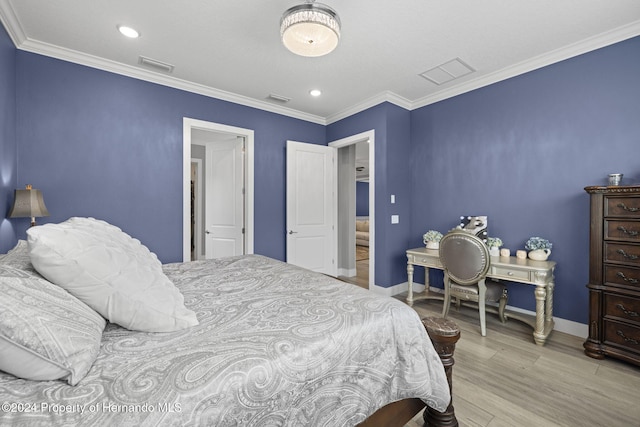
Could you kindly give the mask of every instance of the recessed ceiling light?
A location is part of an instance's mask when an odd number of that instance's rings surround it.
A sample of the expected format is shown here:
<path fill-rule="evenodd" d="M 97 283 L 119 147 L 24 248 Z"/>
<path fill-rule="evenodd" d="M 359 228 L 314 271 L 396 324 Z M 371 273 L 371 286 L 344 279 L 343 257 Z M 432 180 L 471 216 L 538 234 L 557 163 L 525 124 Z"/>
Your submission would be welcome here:
<path fill-rule="evenodd" d="M 317 89 L 310 90 L 310 95 L 316 97 L 320 96 L 322 93 L 321 91 Z"/>
<path fill-rule="evenodd" d="M 121 25 L 117 27 L 120 33 L 127 37 L 132 38 L 137 38 L 141 35 L 136 30 L 130 27 Z"/>

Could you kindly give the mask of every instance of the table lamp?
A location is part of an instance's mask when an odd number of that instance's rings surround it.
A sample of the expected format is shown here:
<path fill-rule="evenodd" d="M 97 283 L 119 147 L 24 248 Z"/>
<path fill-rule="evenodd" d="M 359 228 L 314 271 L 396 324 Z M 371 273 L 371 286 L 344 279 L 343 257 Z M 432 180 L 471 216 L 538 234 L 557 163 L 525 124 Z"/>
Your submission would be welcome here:
<path fill-rule="evenodd" d="M 49 213 L 45 205 L 41 191 L 32 188 L 32 185 L 26 185 L 26 189 L 22 190 L 15 190 L 14 202 L 11 210 L 9 214 L 9 218 L 20 217 L 31 217 L 31 226 L 36 225 L 35 218 L 39 217 L 49 216 Z"/>

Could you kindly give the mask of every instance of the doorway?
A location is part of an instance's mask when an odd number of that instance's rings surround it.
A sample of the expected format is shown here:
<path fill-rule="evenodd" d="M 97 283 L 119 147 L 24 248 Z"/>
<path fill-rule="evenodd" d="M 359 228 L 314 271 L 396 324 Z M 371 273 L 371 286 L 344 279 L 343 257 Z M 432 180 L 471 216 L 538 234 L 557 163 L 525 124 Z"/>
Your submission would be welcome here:
<path fill-rule="evenodd" d="M 253 253 L 254 235 L 254 211 L 253 206 L 254 184 L 254 163 L 253 159 L 254 135 L 253 130 L 240 128 L 188 118 L 183 118 L 183 261 L 187 261 L 200 258 L 207 250 L 207 239 L 203 237 L 206 233 L 205 214 L 192 213 L 192 206 L 204 207 L 207 203 L 207 191 L 201 190 L 207 186 L 207 181 L 215 179 L 214 175 L 207 173 L 200 173 L 201 178 L 200 184 L 193 185 L 192 163 L 198 163 L 197 158 L 205 156 L 196 154 L 200 146 L 210 145 L 216 148 L 220 148 L 232 141 L 242 141 L 241 175 L 237 175 L 237 169 L 225 162 L 224 170 L 232 171 L 236 180 L 241 180 L 242 192 L 238 201 L 239 207 L 234 211 L 243 210 L 241 224 L 235 229 L 240 229 L 242 234 L 234 239 L 227 235 L 222 239 L 218 239 L 215 244 L 226 251 L 233 247 L 245 254 Z M 216 161 L 226 161 L 224 156 L 237 158 L 238 152 L 228 155 L 231 151 L 224 149 Z M 200 197 L 200 201 L 192 202 L 192 198 Z M 196 234 L 192 239 L 192 228 Z M 206 169 L 206 163 L 199 170 Z M 215 187 L 212 181 L 211 187 Z M 238 244 L 237 239 L 242 240 Z M 203 225 L 198 226 L 198 222 Z"/>
<path fill-rule="evenodd" d="M 339 169 L 347 172 L 338 173 L 338 180 L 346 180 L 337 184 L 339 204 L 337 224 L 338 228 L 338 257 L 339 274 L 342 279 L 369 289 L 373 289 L 375 285 L 375 170 L 375 131 L 371 130 L 329 143 L 333 147 L 338 149 Z M 368 257 L 365 263 L 363 259 L 356 261 L 356 179 L 364 180 L 362 173 L 358 173 L 357 168 L 362 165 L 360 160 L 356 159 L 356 151 L 361 152 L 364 146 L 368 160 L 366 164 L 368 171 Z M 368 273 L 364 275 L 364 285 L 362 275 L 358 273 L 358 265 Z"/>

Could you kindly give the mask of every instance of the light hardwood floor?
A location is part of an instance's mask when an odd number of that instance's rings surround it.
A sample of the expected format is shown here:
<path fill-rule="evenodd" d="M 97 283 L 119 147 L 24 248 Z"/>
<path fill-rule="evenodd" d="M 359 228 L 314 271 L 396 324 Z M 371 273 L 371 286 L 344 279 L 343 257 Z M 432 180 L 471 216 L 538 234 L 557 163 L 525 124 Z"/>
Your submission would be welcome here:
<path fill-rule="evenodd" d="M 340 276 L 339 279 L 346 282 L 351 283 L 364 288 L 368 290 L 369 284 L 369 266 L 368 251 L 368 247 L 361 246 L 357 246 L 357 247 L 361 254 L 361 256 L 366 252 L 367 258 L 363 258 L 357 261 L 356 262 L 356 276 L 350 277 Z"/>
<path fill-rule="evenodd" d="M 487 314 L 487 337 L 480 335 L 477 309 L 462 307 L 459 312 L 452 305 L 449 317 L 459 325 L 462 333 L 454 354 L 455 363 L 453 372 L 454 404 L 457 419 L 462 427 L 488 426 L 493 427 L 536 427 L 569 426 L 640 427 L 640 367 L 612 359 L 597 360 L 584 356 L 582 344 L 584 339 L 556 331 L 552 333 L 544 347 L 534 345 L 531 326 L 511 319 L 503 326 L 494 314 Z M 415 302 L 414 308 L 421 317 L 441 314 L 442 302 L 433 300 Z M 422 415 L 418 414 L 406 427 L 422 426 Z M 406 294 L 396 296 L 404 302 Z"/>
<path fill-rule="evenodd" d="M 449 315 L 461 328 L 461 337 L 456 347 L 453 379 L 455 412 L 461 427 L 583 427 L 640 427 L 640 367 L 613 359 L 595 360 L 584 355 L 582 344 L 585 339 L 556 331 L 552 332 L 544 347 L 538 346 L 533 342 L 532 327 L 515 320 L 509 320 L 503 326 L 495 315 L 487 313 L 487 337 L 481 337 L 477 309 L 462 307 L 459 312 L 453 305 Z M 413 307 L 421 317 L 441 315 L 442 302 L 435 300 L 417 301 Z M 352 278 L 340 279 L 368 289 L 368 275 L 369 259 L 356 262 L 358 275 Z M 406 427 L 422 427 L 422 414 L 418 414 Z M 406 293 L 396 296 L 403 302 L 406 298 Z"/>

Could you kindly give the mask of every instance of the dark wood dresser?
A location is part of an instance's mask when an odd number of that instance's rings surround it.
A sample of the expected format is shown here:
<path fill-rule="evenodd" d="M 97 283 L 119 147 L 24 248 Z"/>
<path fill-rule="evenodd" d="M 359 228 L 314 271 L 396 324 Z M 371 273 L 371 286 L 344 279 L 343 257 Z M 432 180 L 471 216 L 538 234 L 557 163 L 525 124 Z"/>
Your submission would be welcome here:
<path fill-rule="evenodd" d="M 589 335 L 584 345 L 586 355 L 600 359 L 608 356 L 617 358 L 640 365 L 640 186 L 592 186 L 584 188 L 590 195 L 590 262 L 588 287 L 589 291 Z"/>

